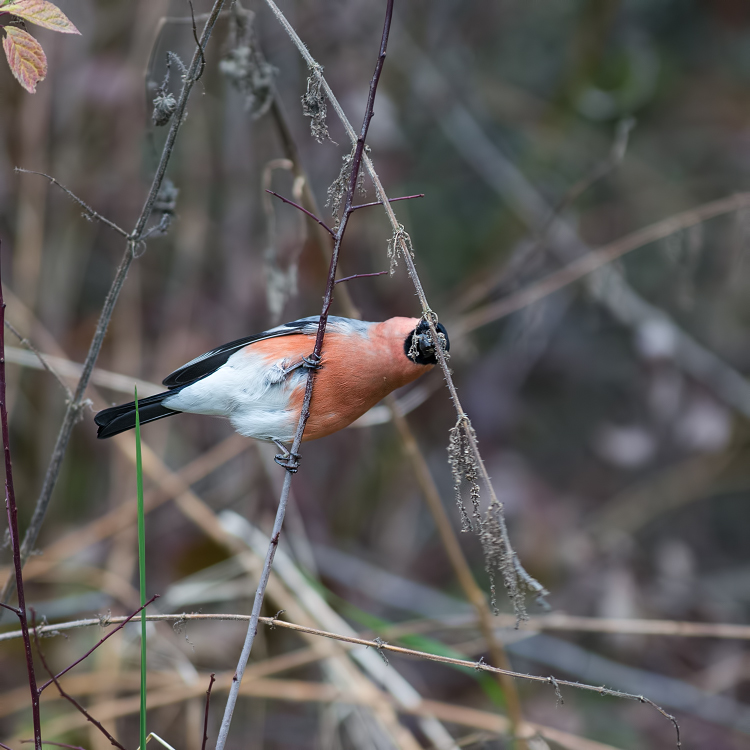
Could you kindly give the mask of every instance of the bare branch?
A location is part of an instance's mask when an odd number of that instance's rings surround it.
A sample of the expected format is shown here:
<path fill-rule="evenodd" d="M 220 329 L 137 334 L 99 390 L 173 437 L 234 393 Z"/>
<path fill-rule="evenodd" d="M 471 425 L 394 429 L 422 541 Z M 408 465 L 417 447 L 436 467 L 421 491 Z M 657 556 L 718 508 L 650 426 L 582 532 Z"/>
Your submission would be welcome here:
<path fill-rule="evenodd" d="M 272 190 L 266 189 L 265 192 L 275 196 L 285 203 L 290 205 L 296 208 L 316 222 L 328 232 L 332 237 L 336 238 L 336 233 L 330 228 L 320 219 L 312 213 L 298 204 L 284 197 Z"/>
<path fill-rule="evenodd" d="M 531 618 L 521 628 L 522 632 L 534 633 L 552 631 L 582 632 L 669 637 L 704 638 L 745 641 L 750 639 L 750 625 L 629 618 L 606 618 L 584 617 L 556 613 Z M 470 614 L 443 620 L 436 619 L 414 621 L 392 626 L 384 630 L 388 637 L 396 638 L 406 635 L 427 632 L 436 628 L 445 629 L 473 626 L 477 618 Z M 173 621 L 180 618 L 191 621 L 249 621 L 249 615 L 203 613 L 146 615 L 147 621 Z M 101 618 L 87 618 L 37 627 L 35 631 L 42 635 L 56 635 L 68 630 L 101 625 Z M 515 628 L 515 616 L 499 614 L 493 620 L 496 628 Z M 0 634 L 0 642 L 23 637 L 19 630 Z M 111 617 L 107 623 L 114 624 L 123 622 L 126 617 Z"/>
<path fill-rule="evenodd" d="M 383 205 L 383 201 L 376 201 L 363 204 L 352 206 L 351 210 L 354 211 L 364 208 L 372 207 L 374 206 Z M 394 202 L 419 198 L 425 197 L 425 194 L 414 194 L 416 195 L 402 196 L 403 197 L 390 198 L 389 202 Z"/>
<path fill-rule="evenodd" d="M 40 717 L 39 692 L 37 685 L 27 617 L 22 569 L 21 547 L 18 525 L 18 511 L 15 494 L 9 440 L 6 377 L 4 350 L 5 344 L 5 306 L 2 290 L 2 280 L 0 274 L 0 430 L 2 435 L 5 475 L 5 503 L 11 549 L 13 559 L 14 577 L 18 601 L 18 607 L 15 611 L 20 623 L 23 638 L 29 688 L 31 696 L 32 716 L 34 731 L 35 750 L 42 750 L 41 721 Z M 13 611 L 13 607 L 4 607 Z"/>
<path fill-rule="evenodd" d="M 300 625 L 273 617 L 258 617 L 257 622 L 271 628 L 282 628 L 300 633 L 327 638 L 355 646 L 361 646 L 384 651 L 407 657 L 425 659 L 433 662 L 495 674 L 500 674 L 541 684 L 579 689 L 605 696 L 634 700 L 651 706 L 672 722 L 679 733 L 679 728 L 675 719 L 658 705 L 641 695 L 614 690 L 604 687 L 546 676 L 533 675 L 499 668 L 481 661 L 477 662 L 434 654 L 387 643 L 379 639 L 369 639 L 338 634 L 323 630 Z M 182 620 L 199 621 L 204 620 L 251 621 L 253 615 L 223 614 L 175 614 L 146 615 L 148 621 L 178 621 Z M 78 627 L 100 625 L 99 619 L 93 618 L 75 623 Z M 112 618 L 112 622 L 119 622 L 124 618 Z M 44 632 L 44 628 L 37 628 L 39 633 Z M 61 625 L 48 627 L 61 629 Z"/>
<path fill-rule="evenodd" d="M 38 688 L 39 694 L 53 682 L 56 683 L 57 679 L 65 674 L 82 662 L 92 653 L 117 632 L 123 628 L 127 623 L 159 597 L 158 593 L 147 601 L 144 605 L 140 607 L 127 617 L 114 629 L 108 633 L 102 638 L 90 649 L 86 653 L 45 683 Z M 37 634 L 35 630 L 35 638 Z"/>
<path fill-rule="evenodd" d="M 298 456 L 305 427 L 310 414 L 310 406 L 315 378 L 314 365 L 308 373 L 303 404 L 295 436 L 286 465 L 287 469 L 269 545 L 254 600 L 252 613 L 243 647 L 228 698 L 215 750 L 224 750 L 242 679 L 253 645 L 265 592 L 283 524 L 293 473 L 298 469 Z M 352 212 L 353 199 L 357 186 L 360 166 L 365 155 L 365 141 L 374 110 L 374 101 L 385 58 L 393 10 L 393 0 L 387 0 L 385 19 L 378 58 L 371 81 L 365 113 L 360 133 L 357 139 L 353 154 L 344 211 L 337 229 L 315 344 L 310 360 L 315 365 L 320 361 L 328 316 L 331 305 L 341 244 Z M 317 69 L 320 80 L 324 81 L 318 65 Z"/>
<path fill-rule="evenodd" d="M 25 337 L 7 320 L 5 320 L 5 326 L 10 330 L 12 334 L 18 338 L 20 344 L 34 354 L 42 367 L 54 377 L 63 389 L 68 399 L 72 401 L 73 393 L 57 371 L 52 367 L 46 357 Z"/>
<path fill-rule="evenodd" d="M 208 739 L 208 729 L 209 709 L 211 693 L 212 688 L 215 681 L 215 675 L 213 672 L 210 676 L 210 680 L 208 688 L 206 692 L 206 697 L 204 718 L 202 747 L 201 750 L 205 750 Z"/>
<path fill-rule="evenodd" d="M 376 277 L 379 276 L 386 275 L 390 272 L 386 271 L 381 272 L 368 273 L 360 274 L 356 274 L 337 280 L 333 283 L 337 284 L 360 278 Z"/>
<path fill-rule="evenodd" d="M 75 194 L 53 177 L 44 173 L 17 167 L 16 166 L 15 172 L 19 173 L 37 175 L 45 178 L 58 187 L 85 210 L 84 216 L 90 219 L 93 219 L 102 223 L 109 227 L 125 238 L 129 239 L 128 233 L 113 222 L 108 219 L 97 212 Z"/>

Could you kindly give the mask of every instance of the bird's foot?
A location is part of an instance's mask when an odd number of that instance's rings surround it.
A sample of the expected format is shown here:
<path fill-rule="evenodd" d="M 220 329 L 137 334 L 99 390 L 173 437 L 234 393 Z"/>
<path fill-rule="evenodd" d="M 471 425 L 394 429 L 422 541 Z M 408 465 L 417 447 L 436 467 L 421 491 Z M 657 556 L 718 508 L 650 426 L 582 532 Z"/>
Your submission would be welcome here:
<path fill-rule="evenodd" d="M 317 370 L 321 368 L 321 357 L 314 352 L 308 357 L 302 357 L 302 362 L 300 366 L 310 370 Z"/>
<path fill-rule="evenodd" d="M 279 440 L 273 438 L 272 442 L 283 452 L 274 456 L 274 461 L 291 473 L 296 473 L 299 467 L 300 458 L 301 458 L 299 454 L 294 453 Z"/>
<path fill-rule="evenodd" d="M 284 468 L 289 472 L 293 474 L 296 473 L 299 467 L 301 455 L 288 451 L 286 455 L 278 454 L 274 457 L 274 461 L 280 466 Z"/>

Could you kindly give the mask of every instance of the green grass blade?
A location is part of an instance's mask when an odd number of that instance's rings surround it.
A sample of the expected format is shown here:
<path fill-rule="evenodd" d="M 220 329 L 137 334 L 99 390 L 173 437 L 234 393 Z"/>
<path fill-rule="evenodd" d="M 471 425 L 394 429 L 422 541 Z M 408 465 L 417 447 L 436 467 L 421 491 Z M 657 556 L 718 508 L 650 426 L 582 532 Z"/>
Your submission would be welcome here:
<path fill-rule="evenodd" d="M 138 520 L 138 547 L 140 586 L 141 620 L 141 669 L 140 692 L 140 750 L 145 750 L 147 733 L 146 728 L 146 682 L 147 666 L 146 643 L 146 612 L 145 608 L 146 598 L 145 536 L 144 500 L 143 487 L 142 459 L 140 425 L 137 387 L 135 387 L 135 400 L 136 422 L 135 430 L 136 440 L 136 464 Z"/>

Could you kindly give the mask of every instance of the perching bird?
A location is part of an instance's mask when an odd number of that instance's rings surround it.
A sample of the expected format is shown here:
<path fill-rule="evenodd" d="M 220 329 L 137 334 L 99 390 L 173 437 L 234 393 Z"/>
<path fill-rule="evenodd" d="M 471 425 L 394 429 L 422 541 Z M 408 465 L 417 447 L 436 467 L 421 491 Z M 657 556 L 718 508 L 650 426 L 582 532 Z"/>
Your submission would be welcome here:
<path fill-rule="evenodd" d="M 292 442 L 301 412 L 308 367 L 320 368 L 316 374 L 310 416 L 303 437 L 305 441 L 323 437 L 346 427 L 394 390 L 411 382 L 430 369 L 436 362 L 435 346 L 427 322 L 412 318 L 394 317 L 379 324 L 332 316 L 328 320 L 320 364 L 314 366 L 308 359 L 313 350 L 320 316 L 313 316 L 278 326 L 262 333 L 231 342 L 197 357 L 165 378 L 166 392 L 139 400 L 139 417 L 142 424 L 183 412 L 227 417 L 240 435 L 273 442 L 288 454 L 284 445 Z M 99 411 L 95 417 L 99 438 L 108 438 L 135 427 L 135 406 L 133 402 Z M 448 351 L 449 343 L 445 327 L 437 324 L 442 346 Z"/>

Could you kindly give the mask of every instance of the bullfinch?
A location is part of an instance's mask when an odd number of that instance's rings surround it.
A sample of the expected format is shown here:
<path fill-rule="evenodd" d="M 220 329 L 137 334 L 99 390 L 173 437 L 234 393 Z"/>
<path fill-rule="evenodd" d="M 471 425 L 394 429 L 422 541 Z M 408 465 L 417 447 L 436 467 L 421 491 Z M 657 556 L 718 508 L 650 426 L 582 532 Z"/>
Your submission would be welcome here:
<path fill-rule="evenodd" d="M 293 441 L 302 408 L 308 367 L 317 368 L 310 414 L 303 441 L 321 438 L 346 427 L 394 390 L 415 380 L 436 365 L 436 346 L 427 323 L 414 318 L 395 317 L 383 322 L 366 322 L 332 315 L 328 320 L 320 364 L 312 364 L 309 359 L 318 330 L 319 316 L 312 316 L 278 326 L 262 333 L 233 341 L 201 355 L 179 368 L 162 381 L 169 390 L 138 401 L 140 422 L 144 424 L 182 412 L 225 417 L 241 435 L 272 442 L 286 452 L 285 445 Z M 108 438 L 135 427 L 135 406 L 133 402 L 99 411 L 95 417 L 99 438 Z M 440 340 L 437 344 L 449 351 L 449 341 L 444 325 L 437 324 Z"/>

